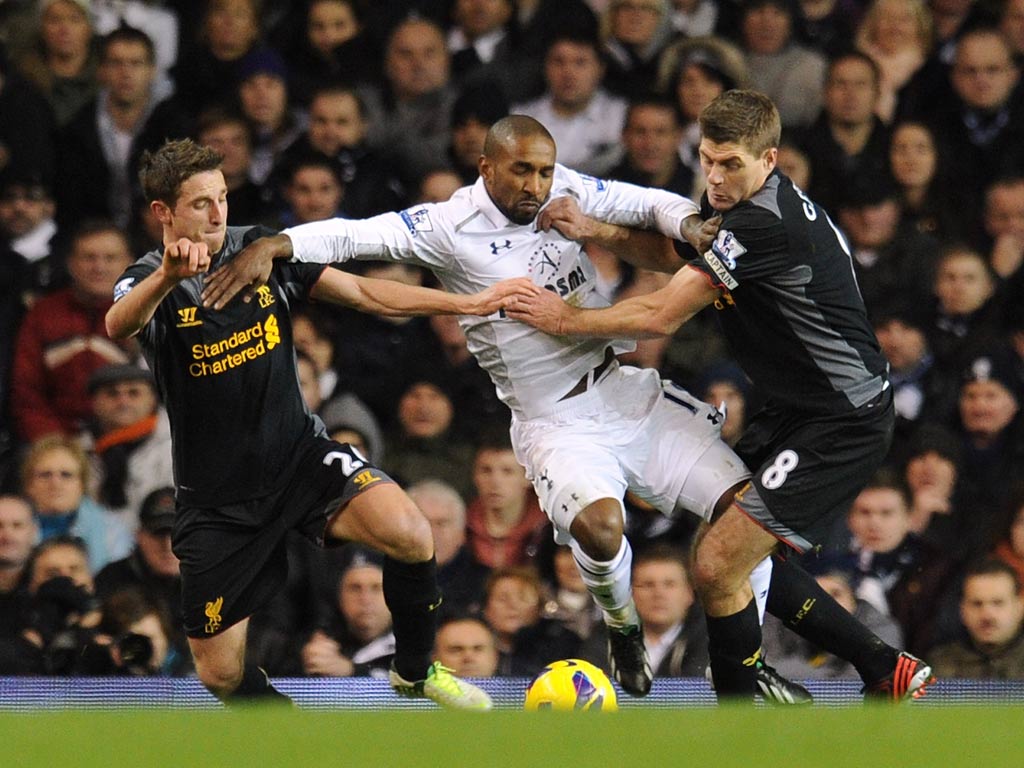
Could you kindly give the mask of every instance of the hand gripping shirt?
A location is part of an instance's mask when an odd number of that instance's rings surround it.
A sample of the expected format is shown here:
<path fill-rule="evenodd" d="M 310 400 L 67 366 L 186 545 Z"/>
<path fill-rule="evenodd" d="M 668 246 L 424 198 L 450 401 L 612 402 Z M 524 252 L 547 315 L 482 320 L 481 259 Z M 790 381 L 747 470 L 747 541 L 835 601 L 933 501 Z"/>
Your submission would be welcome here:
<path fill-rule="evenodd" d="M 138 337 L 157 384 L 171 423 L 175 481 L 179 501 L 198 506 L 215 506 L 258 498 L 273 492 L 286 482 L 301 440 L 322 430 L 322 424 L 308 412 L 301 397 L 295 363 L 289 308 L 290 302 L 307 295 L 324 270 L 321 266 L 276 262 L 268 284 L 260 288 L 249 304 L 237 298 L 220 311 L 202 308 L 203 275 L 185 279 L 166 296 Z M 163 251 L 153 250 L 130 266 L 115 285 L 115 300 L 120 299 L 161 264 Z M 254 239 L 273 233 L 261 227 L 229 227 L 222 251 L 215 256 L 211 270 L 231 259 Z"/>
<path fill-rule="evenodd" d="M 849 412 L 871 401 L 888 385 L 887 365 L 871 326 L 855 278 L 848 244 L 825 212 L 776 169 L 754 196 L 725 212 L 715 243 L 705 254 L 689 263 L 726 292 L 717 305 L 722 326 L 736 359 L 759 389 L 781 404 L 804 412 Z M 702 217 L 715 214 L 703 196 Z"/>
<path fill-rule="evenodd" d="M 527 277 L 578 307 L 602 307 L 608 304 L 596 291 L 596 271 L 580 243 L 564 238 L 558 231 L 538 231 L 535 223 L 516 225 L 497 209 L 479 178 L 475 184 L 458 190 L 448 202 L 423 205 L 362 220 L 336 219 L 308 224 L 284 230 L 291 239 L 296 260 L 308 262 L 342 262 L 354 259 L 413 263 L 430 269 L 449 292 L 464 294 L 475 293 L 506 278 Z M 634 343 L 615 339 L 559 337 L 540 332 L 499 312 L 487 317 L 459 317 L 469 348 L 492 379 L 498 395 L 519 420 L 545 415 L 586 373 L 603 361 L 607 346 L 618 352 L 634 349 Z M 677 205 L 682 198 L 668 192 L 588 177 L 556 164 L 550 198 L 574 196 L 584 214 L 613 223 L 640 228 L 653 228 L 655 205 Z"/>

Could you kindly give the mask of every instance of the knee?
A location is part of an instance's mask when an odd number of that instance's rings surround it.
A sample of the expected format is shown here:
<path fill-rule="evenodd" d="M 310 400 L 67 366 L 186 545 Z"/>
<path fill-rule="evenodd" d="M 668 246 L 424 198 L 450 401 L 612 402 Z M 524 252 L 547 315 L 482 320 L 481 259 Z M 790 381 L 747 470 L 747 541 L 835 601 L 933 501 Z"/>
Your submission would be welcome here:
<path fill-rule="evenodd" d="M 241 682 L 243 674 L 243 666 L 240 660 L 231 659 L 231 660 L 207 658 L 196 656 L 195 661 L 196 672 L 203 685 L 216 697 L 223 700 L 235 691 Z"/>
<path fill-rule="evenodd" d="M 593 503 L 580 512 L 571 524 L 571 532 L 574 538 L 587 555 L 597 561 L 608 561 L 615 557 L 621 548 L 624 531 L 622 511 L 617 500 L 608 499 Z"/>
<path fill-rule="evenodd" d="M 413 563 L 429 560 L 434 555 L 434 546 L 432 533 L 429 522 L 416 505 L 409 499 L 393 515 L 393 524 L 389 533 L 385 554 L 399 561 Z"/>
<path fill-rule="evenodd" d="M 712 537 L 705 537 L 698 545 L 694 553 L 692 565 L 692 575 L 695 589 L 701 597 L 717 592 L 727 591 L 731 575 L 727 557 Z"/>

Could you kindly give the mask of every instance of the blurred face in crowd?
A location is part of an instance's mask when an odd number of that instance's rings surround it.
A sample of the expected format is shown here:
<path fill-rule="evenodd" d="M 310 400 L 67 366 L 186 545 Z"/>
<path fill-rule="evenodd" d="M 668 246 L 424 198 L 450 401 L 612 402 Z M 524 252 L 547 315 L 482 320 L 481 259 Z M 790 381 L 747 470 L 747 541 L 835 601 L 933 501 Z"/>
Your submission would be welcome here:
<path fill-rule="evenodd" d="M 205 20 L 205 37 L 215 57 L 224 61 L 232 61 L 239 58 L 248 51 L 258 37 L 260 32 L 254 0 L 211 0 Z"/>
<path fill-rule="evenodd" d="M 343 189 L 336 174 L 326 167 L 314 165 L 298 168 L 293 174 L 291 181 L 286 190 L 286 197 L 298 224 L 329 219 L 337 215 L 343 196 Z"/>
<path fill-rule="evenodd" d="M 856 598 L 848 581 L 840 576 L 833 574 L 823 574 L 816 577 L 816 580 L 823 590 L 827 593 L 841 605 L 848 612 L 852 614 L 856 608 Z"/>
<path fill-rule="evenodd" d="M 137 545 L 147 566 L 158 576 L 166 578 L 172 578 L 180 575 L 180 561 L 171 549 L 171 530 L 155 532 L 140 528 L 136 534 Z"/>
<path fill-rule="evenodd" d="M 923 44 L 920 33 L 919 18 L 921 0 L 878 0 L 872 18 L 874 23 L 870 33 L 870 41 L 885 53 L 890 54 L 896 53 L 910 46 L 916 47 Z"/>
<path fill-rule="evenodd" d="M 427 174 L 421 182 L 417 202 L 424 203 L 435 203 L 446 202 L 459 189 L 463 186 L 462 180 L 454 171 L 438 170 Z M 433 316 L 430 321 L 433 326 L 435 318 L 445 318 L 450 317 L 454 320 L 454 316 Z"/>
<path fill-rule="evenodd" d="M 148 666 L 151 671 L 159 670 L 165 661 L 169 647 L 169 641 L 158 613 L 149 613 L 132 623 L 128 628 L 128 632 L 149 638 L 153 650 Z"/>
<path fill-rule="evenodd" d="M 909 512 L 904 498 L 896 489 L 879 487 L 867 487 L 857 496 L 848 514 L 848 525 L 851 532 L 862 547 L 876 553 L 887 553 L 896 549 L 905 538 L 909 530 Z"/>
<path fill-rule="evenodd" d="M 0 231 L 11 239 L 16 239 L 31 232 L 56 213 L 53 199 L 41 185 L 31 184 L 9 184 L 0 196 Z"/>
<path fill-rule="evenodd" d="M 672 107 L 655 105 L 639 105 L 630 110 L 623 132 L 623 144 L 630 162 L 639 170 L 656 177 L 671 173 L 678 161 L 678 147 L 683 133 Z"/>
<path fill-rule="evenodd" d="M 927 186 L 933 180 L 936 170 L 938 156 L 933 136 L 925 126 L 915 123 L 903 123 L 893 131 L 890 147 L 890 166 L 894 179 L 901 187 L 913 189 Z"/>
<path fill-rule="evenodd" d="M 333 347 L 330 340 L 309 316 L 297 313 L 292 316 L 293 342 L 296 348 L 302 352 L 312 360 L 319 375 L 331 367 L 333 356 Z"/>
<path fill-rule="evenodd" d="M 1019 408 L 1016 398 L 1002 383 L 994 380 L 966 382 L 961 388 L 959 402 L 959 410 L 964 430 L 975 439 L 991 439 L 1003 431 L 1013 420 Z"/>
<path fill-rule="evenodd" d="M 486 509 L 495 510 L 515 509 L 523 504 L 524 494 L 529 485 L 524 469 L 517 461 L 512 450 L 498 450 L 485 448 L 478 451 L 473 468 L 473 482 L 478 494 Z"/>
<path fill-rule="evenodd" d="M 767 4 L 747 11 L 743 16 L 741 24 L 742 36 L 748 51 L 755 54 L 773 54 L 782 50 L 789 41 L 791 29 L 791 20 L 787 13 L 775 5 Z"/>
<path fill-rule="evenodd" d="M 559 588 L 571 592 L 579 594 L 587 593 L 587 587 L 583 581 L 570 548 L 566 546 L 560 546 L 556 549 L 553 562 L 555 578 Z"/>
<path fill-rule="evenodd" d="M 1009 542 L 1014 552 L 1019 556 L 1024 557 L 1024 504 L 1018 508 L 1018 509 L 1009 530 Z"/>
<path fill-rule="evenodd" d="M 145 104 L 150 96 L 152 85 L 156 75 L 155 63 L 144 43 L 120 40 L 109 44 L 99 67 L 98 73 L 101 82 L 109 91 L 110 97 L 114 104 L 125 108 Z"/>
<path fill-rule="evenodd" d="M 612 35 L 626 45 L 643 47 L 650 43 L 658 29 L 664 14 L 664 0 L 613 0 L 610 11 Z"/>
<path fill-rule="evenodd" d="M 455 23 L 471 41 L 502 28 L 508 21 L 511 16 L 513 5 L 511 0 L 456 0 L 453 15 Z"/>
<path fill-rule="evenodd" d="M 437 659 L 444 665 L 454 670 L 457 675 L 465 677 L 492 677 L 498 666 L 498 653 L 494 636 L 485 624 L 475 619 L 467 619 L 447 622 L 438 630 L 435 643 Z"/>
<path fill-rule="evenodd" d="M 777 165 L 781 172 L 787 176 L 800 189 L 808 189 L 812 178 L 812 171 L 810 161 L 806 154 L 799 148 L 791 144 L 783 143 L 778 149 Z"/>
<path fill-rule="evenodd" d="M 495 581 L 485 600 L 484 616 L 488 624 L 499 636 L 510 637 L 524 627 L 531 626 L 540 619 L 541 596 L 534 584 L 515 576 L 506 576 Z"/>
<path fill-rule="evenodd" d="M 133 425 L 154 413 L 157 406 L 157 397 L 154 387 L 145 380 L 115 382 L 98 387 L 92 397 L 92 411 L 104 432 Z"/>
<path fill-rule="evenodd" d="M 439 565 L 443 565 L 453 559 L 466 541 L 465 512 L 460 499 L 426 490 L 419 490 L 414 493 L 410 488 L 410 496 L 430 523 L 434 541 L 436 559 Z"/>
<path fill-rule="evenodd" d="M 1024 53 L 1024 0 L 1008 0 L 1003 9 L 1002 15 L 1000 19 L 999 28 L 1010 44 L 1016 54 Z"/>
<path fill-rule="evenodd" d="M 411 99 L 439 90 L 449 81 L 450 61 L 444 37 L 440 29 L 428 22 L 413 20 L 401 24 L 393 34 L 387 48 L 385 58 L 385 72 L 396 96 L 400 99 Z"/>
<path fill-rule="evenodd" d="M 452 128 L 452 151 L 458 164 L 465 168 L 476 168 L 483 151 L 485 139 L 490 126 L 473 117 L 471 117 Z"/>
<path fill-rule="evenodd" d="M 745 144 L 736 142 L 717 143 L 704 137 L 699 144 L 699 151 L 701 166 L 707 182 L 707 193 L 710 204 L 716 211 L 723 212 L 730 210 L 739 203 L 750 198 L 763 184 L 776 165 L 778 148 L 771 148 L 758 155 L 754 154 Z"/>
<path fill-rule="evenodd" d="M 1008 643 L 1017 635 L 1024 620 L 1024 603 L 1016 592 L 1013 580 L 1008 574 L 994 573 L 969 576 L 965 581 L 960 606 L 960 612 L 963 623 L 974 642 L 983 648 L 995 649 Z"/>
<path fill-rule="evenodd" d="M 161 201 L 153 201 L 151 207 L 165 230 L 164 237 L 172 242 L 184 237 L 196 242 L 205 242 L 211 255 L 219 252 L 223 245 L 226 231 L 228 210 L 226 181 L 220 169 L 194 174 L 182 183 L 177 199 L 172 208 Z"/>
<path fill-rule="evenodd" d="M 676 95 L 679 106 L 684 117 L 691 122 L 696 121 L 704 108 L 725 90 L 722 81 L 713 75 L 703 66 L 697 63 L 689 63 L 684 66 L 679 75 L 677 82 Z"/>
<path fill-rule="evenodd" d="M 329 57 L 335 48 L 353 38 L 360 32 L 360 27 L 351 3 L 347 0 L 317 0 L 310 5 L 307 20 L 307 34 L 310 44 L 325 57 Z"/>
<path fill-rule="evenodd" d="M 927 489 L 934 489 L 936 493 L 947 498 L 951 495 L 957 478 L 957 469 L 955 464 L 948 458 L 933 450 L 928 450 L 912 457 L 908 461 L 905 473 L 905 479 L 912 495 Z"/>
<path fill-rule="evenodd" d="M 287 89 L 284 80 L 275 74 L 259 72 L 245 79 L 239 86 L 239 95 L 243 113 L 259 128 L 271 131 L 277 130 L 283 123 L 287 114 Z"/>
<path fill-rule="evenodd" d="M 61 544 L 48 547 L 34 559 L 28 590 L 34 595 L 40 586 L 51 579 L 59 577 L 67 577 L 75 584 L 85 589 L 90 593 L 94 591 L 94 581 L 89 569 L 86 555 L 75 546 Z"/>
<path fill-rule="evenodd" d="M 250 136 L 246 126 L 242 121 L 221 123 L 206 130 L 199 137 L 200 143 L 216 150 L 223 156 L 221 171 L 227 181 L 229 189 L 236 188 L 247 180 L 252 157 Z"/>
<path fill-rule="evenodd" d="M 927 343 L 924 333 L 918 328 L 906 324 L 898 319 L 890 319 L 876 327 L 876 334 L 883 352 L 893 369 L 897 371 L 903 371 L 910 370 L 920 362 L 927 350 Z"/>
<path fill-rule="evenodd" d="M 74 288 L 81 297 L 90 302 L 101 303 L 110 302 L 115 281 L 133 260 L 127 241 L 121 233 L 115 230 L 103 230 L 78 237 L 74 243 L 68 257 L 67 266 Z"/>
<path fill-rule="evenodd" d="M 65 448 L 55 448 L 39 455 L 34 464 L 28 469 L 24 494 L 32 503 L 36 511 L 42 515 L 56 515 L 68 513 L 78 508 L 85 492 L 84 477 L 84 468 L 76 456 Z"/>
<path fill-rule="evenodd" d="M 0 570 L 24 567 L 38 538 L 39 533 L 30 505 L 20 498 L 13 496 L 0 496 Z"/>
<path fill-rule="evenodd" d="M 308 136 L 313 148 L 330 157 L 335 155 L 343 149 L 360 146 L 366 135 L 367 127 L 356 98 L 353 94 L 344 92 L 331 92 L 317 95 L 310 104 Z"/>
<path fill-rule="evenodd" d="M 1015 180 L 1010 182 L 994 184 L 986 193 L 985 218 L 985 227 L 988 234 L 994 238 L 1009 235 L 1019 238 L 1024 245 L 1024 180 Z"/>
<path fill-rule="evenodd" d="M 553 104 L 556 111 L 571 114 L 581 111 L 590 103 L 598 88 L 604 73 L 604 68 L 593 46 L 568 40 L 562 40 L 552 45 L 545 58 L 545 77 Z"/>
<path fill-rule="evenodd" d="M 831 121 L 836 124 L 846 127 L 860 126 L 872 122 L 879 91 L 874 72 L 868 63 L 858 58 L 849 57 L 836 60 L 830 68 L 824 91 L 824 107 Z"/>
<path fill-rule="evenodd" d="M 319 410 L 322 400 L 317 373 L 315 365 L 307 356 L 297 357 L 297 371 L 300 388 L 304 401 L 311 412 L 315 413 Z"/>
<path fill-rule="evenodd" d="M 991 296 L 994 290 L 993 279 L 982 256 L 975 251 L 952 251 L 939 262 L 936 275 L 936 293 L 943 311 L 952 315 L 965 315 L 970 314 L 981 308 Z"/>
<path fill-rule="evenodd" d="M 951 80 L 954 90 L 967 106 L 975 109 L 988 110 L 997 109 L 1007 102 L 1018 80 L 1018 70 L 1014 64 L 1009 46 L 1000 34 L 991 32 L 977 32 L 966 35 L 958 45 L 951 73 Z"/>
<path fill-rule="evenodd" d="M 480 172 L 489 196 L 499 210 L 511 221 L 520 225 L 530 224 L 535 219 L 541 206 L 547 201 L 552 187 L 555 162 L 555 147 L 553 141 L 544 136 L 534 135 L 515 138 L 499 146 L 491 157 L 482 157 L 480 164 Z"/>
<path fill-rule="evenodd" d="M 900 215 L 900 206 L 897 200 L 890 198 L 874 203 L 862 203 L 855 205 L 845 205 L 840 208 L 839 216 L 841 224 L 851 243 L 856 249 L 875 249 L 885 246 L 896 236 Z"/>
<path fill-rule="evenodd" d="M 416 438 L 428 439 L 444 433 L 450 425 L 454 414 L 453 406 L 448 396 L 432 383 L 420 382 L 409 388 L 401 398 L 399 404 L 399 420 L 409 436 Z"/>
<path fill-rule="evenodd" d="M 77 3 L 70 0 L 58 0 L 49 4 L 43 12 L 41 19 L 40 32 L 44 48 L 48 56 L 61 60 L 73 59 L 86 56 L 92 35 L 92 28 L 86 11 Z"/>
<path fill-rule="evenodd" d="M 365 642 L 380 636 L 387 632 L 391 624 L 391 615 L 385 603 L 383 591 L 383 570 L 375 565 L 350 567 L 342 577 L 339 592 L 339 600 L 341 612 L 345 619 L 347 627 L 354 636 Z"/>
<path fill-rule="evenodd" d="M 669 561 L 648 561 L 637 565 L 633 572 L 633 592 L 637 610 L 646 628 L 656 633 L 664 632 L 683 620 L 693 603 L 694 596 L 682 563 Z"/>

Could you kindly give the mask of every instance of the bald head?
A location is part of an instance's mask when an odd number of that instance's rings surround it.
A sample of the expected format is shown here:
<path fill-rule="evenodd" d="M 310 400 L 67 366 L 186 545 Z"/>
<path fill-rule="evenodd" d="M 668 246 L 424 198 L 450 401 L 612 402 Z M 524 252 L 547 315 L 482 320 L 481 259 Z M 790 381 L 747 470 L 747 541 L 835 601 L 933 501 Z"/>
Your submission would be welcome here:
<path fill-rule="evenodd" d="M 516 114 L 507 116 L 499 120 L 491 126 L 485 138 L 483 153 L 486 158 L 494 159 L 500 151 L 508 151 L 516 145 L 521 139 L 542 139 L 548 141 L 554 147 L 554 139 L 546 128 L 537 120 L 529 116 Z"/>
<path fill-rule="evenodd" d="M 531 224 L 550 193 L 554 176 L 556 150 L 553 138 L 541 123 L 524 115 L 511 115 L 500 120 L 492 125 L 485 139 L 483 155 L 480 161 L 480 172 L 486 190 L 493 203 L 511 222 L 520 225 Z"/>

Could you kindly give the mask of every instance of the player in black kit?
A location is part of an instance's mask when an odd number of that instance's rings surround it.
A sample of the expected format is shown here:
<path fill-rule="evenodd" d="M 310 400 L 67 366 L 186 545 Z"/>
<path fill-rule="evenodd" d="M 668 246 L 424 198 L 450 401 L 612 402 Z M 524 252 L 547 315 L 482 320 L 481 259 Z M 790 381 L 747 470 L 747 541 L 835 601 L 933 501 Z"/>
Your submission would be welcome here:
<path fill-rule="evenodd" d="M 392 614 L 396 649 L 390 680 L 398 694 L 428 697 L 446 706 L 462 709 L 490 709 L 488 695 L 430 660 L 439 594 L 429 522 L 400 488 L 352 447 L 327 439 L 322 423 L 305 408 L 298 385 L 289 310 L 290 302 L 307 297 L 388 315 L 442 313 L 491 314 L 507 303 L 505 286 L 469 297 L 359 277 L 317 265 L 278 263 L 250 302 L 234 301 L 219 312 L 202 308 L 200 296 L 205 274 L 232 259 L 246 244 L 269 232 L 258 227 L 227 227 L 226 188 L 217 152 L 187 140 L 171 142 L 144 158 L 140 177 L 152 210 L 162 224 L 164 248 L 147 254 L 130 266 L 115 286 L 115 303 L 106 317 L 111 338 L 138 336 L 167 408 L 172 428 L 177 510 L 172 542 L 181 564 L 185 625 L 199 678 L 221 700 L 280 697 L 260 668 L 243 663 L 248 618 L 282 586 L 287 570 L 284 536 L 292 528 L 317 541 L 358 541 L 384 552 L 384 595 Z"/>
<path fill-rule="evenodd" d="M 661 290 L 599 310 L 579 310 L 548 295 L 523 296 L 507 314 L 553 333 L 607 337 L 669 335 L 706 305 L 715 304 L 734 355 L 769 402 L 752 420 L 735 450 L 753 471 L 751 480 L 722 497 L 711 523 L 699 533 L 694 555 L 694 580 L 707 616 L 712 674 L 719 697 L 753 697 L 762 636 L 749 581 L 750 571 L 764 556 L 789 549 L 802 553 L 815 546 L 807 537 L 812 523 L 843 513 L 887 454 L 895 419 L 886 366 L 857 288 L 848 247 L 827 214 L 775 168 L 780 130 L 778 111 L 766 96 L 752 91 L 729 91 L 715 99 L 700 116 L 700 158 L 708 182 L 701 215 L 722 218 L 715 244 L 702 255 L 690 249 L 692 260 Z M 866 692 L 894 700 L 920 696 L 932 678 L 930 666 L 885 644 L 828 597 L 803 570 L 777 556 L 766 608 L 793 630 L 854 663 L 866 683 Z"/>

